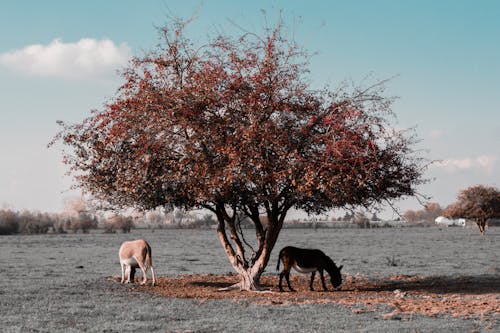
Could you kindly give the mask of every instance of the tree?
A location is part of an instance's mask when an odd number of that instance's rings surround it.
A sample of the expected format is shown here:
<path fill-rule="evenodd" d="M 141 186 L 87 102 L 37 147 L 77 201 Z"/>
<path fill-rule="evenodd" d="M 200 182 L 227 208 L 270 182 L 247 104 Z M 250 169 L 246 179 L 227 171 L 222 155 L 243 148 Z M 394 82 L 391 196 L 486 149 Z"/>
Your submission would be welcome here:
<path fill-rule="evenodd" d="M 15 234 L 19 232 L 19 219 L 16 213 L 10 210 L 5 210 L 1 209 L 0 212 L 0 235 L 6 235 Z"/>
<path fill-rule="evenodd" d="M 403 219 L 408 222 L 411 223 L 416 222 L 417 220 L 417 212 L 416 212 L 413 210 L 408 210 L 403 213 Z"/>
<path fill-rule="evenodd" d="M 440 203 L 428 202 L 424 204 L 424 207 L 422 219 L 426 220 L 432 223 L 434 223 L 435 219 L 439 216 L 443 214 L 443 210 L 439 204 Z"/>
<path fill-rule="evenodd" d="M 68 218 L 69 224 L 67 228 L 72 230 L 75 233 L 81 229 L 83 233 L 88 233 L 91 229 L 95 229 L 98 225 L 98 221 L 93 209 L 88 201 L 82 197 L 76 197 L 74 198 L 69 198 L 65 200 L 65 214 Z"/>
<path fill-rule="evenodd" d="M 393 130 L 389 123 L 392 98 L 383 97 L 383 81 L 367 87 L 312 90 L 307 81 L 307 55 L 295 44 L 286 39 L 281 25 L 265 30 L 262 37 L 247 32 L 235 40 L 227 36 L 219 36 L 198 49 L 184 36 L 185 22 L 176 22 L 173 26 L 160 29 L 161 45 L 145 56 L 134 59 L 123 73 L 125 81 L 113 99 L 81 123 L 73 125 L 64 124 L 59 136 L 70 149 L 64 153 L 65 160 L 80 187 L 98 199 L 105 201 L 112 207 L 135 207 L 153 209 L 160 206 L 186 209 L 203 208 L 213 212 L 218 222 L 217 234 L 230 262 L 241 278 L 238 287 L 246 290 L 259 288 L 259 279 L 268 262 L 287 213 L 292 207 L 317 214 L 339 207 L 371 206 L 415 193 L 415 187 L 423 182 L 421 160 L 412 149 L 414 139 L 405 132 Z M 240 225 L 245 218 L 254 224 L 255 237 L 251 240 Z"/>
<path fill-rule="evenodd" d="M 423 205 L 425 209 L 415 211 L 411 210 L 404 211 L 403 217 L 406 221 L 411 223 L 416 222 L 420 222 L 424 221 L 430 223 L 434 223 L 435 218 L 443 214 L 443 210 L 438 203 L 428 202 Z"/>
<path fill-rule="evenodd" d="M 486 221 L 493 218 L 500 218 L 500 192 L 497 188 L 480 185 L 472 186 L 460 191 L 457 197 L 457 201 L 446 208 L 444 212 L 444 216 L 451 218 L 462 218 L 471 219 L 475 221 L 479 228 L 480 232 L 484 235 L 485 231 Z"/>

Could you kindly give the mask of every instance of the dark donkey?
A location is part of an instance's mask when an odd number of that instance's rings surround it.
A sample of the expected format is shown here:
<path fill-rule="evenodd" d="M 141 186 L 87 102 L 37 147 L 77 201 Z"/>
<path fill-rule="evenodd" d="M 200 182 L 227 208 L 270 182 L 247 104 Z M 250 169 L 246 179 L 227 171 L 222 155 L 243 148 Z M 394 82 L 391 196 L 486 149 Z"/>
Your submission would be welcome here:
<path fill-rule="evenodd" d="M 291 291 L 296 291 L 290 286 L 289 276 L 292 266 L 298 273 L 311 273 L 310 290 L 313 291 L 313 283 L 316 271 L 319 271 L 323 288 L 326 292 L 327 288 L 324 279 L 323 270 L 326 270 L 330 276 L 331 282 L 335 290 L 339 290 L 342 283 L 341 270 L 343 266 L 337 267 L 333 260 L 321 251 L 316 249 L 303 249 L 291 246 L 287 246 L 280 251 L 277 266 L 277 270 L 279 270 L 280 261 L 283 261 L 284 266 L 283 270 L 280 274 L 279 283 L 279 290 L 284 291 L 282 287 L 282 279 L 285 276 L 288 287 Z"/>

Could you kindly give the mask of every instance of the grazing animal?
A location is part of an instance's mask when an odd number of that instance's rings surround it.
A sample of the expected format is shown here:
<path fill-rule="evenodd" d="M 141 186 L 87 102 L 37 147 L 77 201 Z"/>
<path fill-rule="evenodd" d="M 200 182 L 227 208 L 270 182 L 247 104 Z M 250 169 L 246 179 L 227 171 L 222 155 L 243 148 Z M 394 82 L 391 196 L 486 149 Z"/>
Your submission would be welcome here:
<path fill-rule="evenodd" d="M 152 276 L 152 285 L 154 286 L 156 282 L 154 270 L 151 257 L 152 253 L 150 245 L 144 240 L 140 239 L 141 240 L 127 241 L 122 244 L 119 250 L 119 257 L 121 268 L 121 283 L 130 283 L 134 276 L 135 270 L 138 266 L 143 274 L 143 278 L 142 285 L 147 282 L 147 268 L 150 268 Z"/>
<path fill-rule="evenodd" d="M 277 265 L 277 269 L 279 271 L 280 261 L 283 261 L 284 266 L 279 279 L 279 290 L 284 291 L 282 287 L 282 280 L 285 276 L 288 287 L 291 291 L 296 291 L 290 286 L 289 276 L 292 266 L 298 273 L 311 273 L 310 290 L 313 291 L 313 283 L 316 271 L 319 271 L 323 288 L 326 292 L 327 288 L 324 279 L 323 270 L 326 270 L 330 276 L 331 282 L 335 290 L 339 290 L 342 283 L 341 270 L 343 266 L 337 267 L 333 260 L 321 251 L 316 249 L 304 249 L 290 246 L 286 246 L 280 251 Z"/>

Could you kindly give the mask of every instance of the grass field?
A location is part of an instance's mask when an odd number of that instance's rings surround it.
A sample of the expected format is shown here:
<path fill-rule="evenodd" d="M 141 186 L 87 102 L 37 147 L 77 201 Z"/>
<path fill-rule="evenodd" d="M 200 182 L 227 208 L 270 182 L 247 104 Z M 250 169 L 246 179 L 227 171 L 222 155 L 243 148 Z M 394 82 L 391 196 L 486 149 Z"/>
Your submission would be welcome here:
<path fill-rule="evenodd" d="M 168 298 L 140 291 L 132 285 L 120 285 L 115 279 L 120 273 L 117 252 L 122 241 L 139 238 L 147 239 L 153 249 L 153 260 L 158 277 L 171 277 L 192 274 L 224 274 L 233 272 L 213 230 L 135 230 L 130 234 L 84 234 L 5 236 L 0 237 L 0 332 L 178 332 L 437 332 L 494 332 L 499 330 L 499 314 L 489 319 L 416 315 L 404 320 L 399 318 L 385 319 L 382 308 L 377 312 L 358 312 L 337 303 L 313 304 L 290 302 L 278 305 L 250 302 L 243 299 L 224 299 Z M 352 277 L 360 276 L 375 279 L 392 275 L 406 275 L 427 277 L 448 276 L 463 276 L 474 282 L 474 277 L 500 282 L 500 228 L 490 228 L 483 238 L 476 229 L 431 228 L 346 229 L 284 229 L 281 234 L 265 274 L 274 276 L 278 250 L 285 245 L 319 248 L 332 257 L 337 264 L 344 265 L 343 273 Z M 500 296 L 496 287 L 492 292 Z"/>

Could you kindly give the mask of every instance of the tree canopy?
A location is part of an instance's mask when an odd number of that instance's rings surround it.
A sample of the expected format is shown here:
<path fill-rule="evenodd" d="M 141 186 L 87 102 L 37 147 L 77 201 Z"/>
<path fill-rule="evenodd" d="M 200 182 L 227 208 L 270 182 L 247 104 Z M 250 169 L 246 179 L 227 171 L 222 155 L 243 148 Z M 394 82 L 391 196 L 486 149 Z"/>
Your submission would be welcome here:
<path fill-rule="evenodd" d="M 384 97 L 384 81 L 365 87 L 312 90 L 308 78 L 308 57 L 300 47 L 285 38 L 281 25 L 266 30 L 261 36 L 245 32 L 237 38 L 218 36 L 201 47 L 196 47 L 184 34 L 185 22 L 178 22 L 160 29 L 161 44 L 145 56 L 135 58 L 123 72 L 124 83 L 117 92 L 115 97 L 81 123 L 65 126 L 59 136 L 70 149 L 65 152 L 65 160 L 80 187 L 95 197 L 115 207 L 137 207 L 148 210 L 157 207 L 205 208 L 213 212 L 218 220 L 218 236 L 233 266 L 242 278 L 241 289 L 255 288 L 276 241 L 286 215 L 292 207 L 311 213 L 321 213 L 337 207 L 356 206 L 370 206 L 414 194 L 418 185 L 424 182 L 422 160 L 413 150 L 414 138 L 390 126 L 392 98 Z M 255 243 L 246 239 L 239 224 L 243 216 L 255 225 Z"/>

